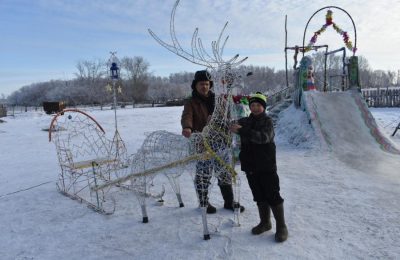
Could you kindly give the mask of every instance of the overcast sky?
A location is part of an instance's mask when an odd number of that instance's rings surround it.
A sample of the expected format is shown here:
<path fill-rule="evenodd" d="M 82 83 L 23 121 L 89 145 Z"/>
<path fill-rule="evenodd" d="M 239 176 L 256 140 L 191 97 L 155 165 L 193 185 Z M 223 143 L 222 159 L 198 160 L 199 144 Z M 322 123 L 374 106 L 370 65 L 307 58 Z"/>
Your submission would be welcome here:
<path fill-rule="evenodd" d="M 170 42 L 169 29 L 170 13 L 176 0 L 115 0 L 111 1 L 95 0 L 0 0 L 0 94 L 8 95 L 22 86 L 52 79 L 72 79 L 76 70 L 76 65 L 79 60 L 109 59 L 109 51 L 117 51 L 117 56 L 143 56 L 150 64 L 150 70 L 154 75 L 167 76 L 171 73 L 201 69 L 200 65 L 194 65 L 163 48 L 147 32 L 148 27 L 165 41 Z M 308 20 L 314 12 L 328 5 L 338 6 L 346 10 L 352 17 L 355 23 L 357 32 L 357 54 L 367 58 L 372 68 L 396 71 L 400 69 L 400 57 L 398 50 L 400 43 L 400 0 L 360 1 L 342 0 L 338 1 L 306 0 L 181 0 L 176 13 L 175 24 L 176 34 L 183 47 L 189 49 L 192 34 L 195 28 L 199 27 L 199 34 L 206 48 L 210 49 L 211 41 L 216 39 L 225 22 L 229 22 L 225 35 L 230 35 L 224 54 L 228 57 L 238 54 L 249 57 L 244 65 L 259 65 L 284 69 L 285 65 L 284 51 L 285 43 L 285 15 L 288 15 L 288 46 L 302 45 L 304 29 Z M 330 26 L 318 39 L 317 44 L 329 44 L 330 51 L 344 46 L 342 37 Z M 355 33 L 350 18 L 340 10 L 332 9 L 334 22 L 342 29 L 348 32 L 353 43 Z M 310 22 L 305 38 L 306 45 L 314 32 L 319 30 L 325 22 L 326 10 L 322 10 Z M 289 66 L 293 66 L 293 53 L 289 53 Z"/>

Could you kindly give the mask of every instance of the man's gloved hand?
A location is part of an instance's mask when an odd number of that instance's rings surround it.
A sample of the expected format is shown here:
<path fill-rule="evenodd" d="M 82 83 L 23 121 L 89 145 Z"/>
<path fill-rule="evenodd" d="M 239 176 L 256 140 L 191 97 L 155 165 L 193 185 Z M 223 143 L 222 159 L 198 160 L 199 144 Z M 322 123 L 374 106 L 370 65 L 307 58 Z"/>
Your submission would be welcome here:
<path fill-rule="evenodd" d="M 184 128 L 182 131 L 182 135 L 187 138 L 189 138 L 191 136 L 192 132 L 193 131 L 189 128 Z"/>

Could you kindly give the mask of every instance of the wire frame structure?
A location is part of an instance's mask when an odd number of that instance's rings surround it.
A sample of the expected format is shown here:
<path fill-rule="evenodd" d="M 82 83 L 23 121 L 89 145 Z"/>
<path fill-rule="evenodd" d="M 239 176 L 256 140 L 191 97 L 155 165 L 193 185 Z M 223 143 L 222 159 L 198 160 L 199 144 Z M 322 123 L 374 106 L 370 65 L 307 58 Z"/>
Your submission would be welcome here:
<path fill-rule="evenodd" d="M 239 225 L 239 203 L 240 180 L 234 168 L 233 143 L 234 138 L 228 130 L 230 125 L 236 118 L 235 108 L 232 97 L 233 90 L 241 89 L 245 73 L 238 68 L 247 58 L 239 58 L 239 54 L 227 59 L 223 58 L 224 49 L 229 38 L 229 36 L 224 37 L 224 33 L 227 27 L 228 23 L 224 25 L 216 40 L 211 42 L 211 53 L 207 52 L 200 37 L 198 37 L 198 28 L 195 29 L 192 37 L 190 50 L 185 50 L 180 43 L 175 32 L 175 16 L 177 7 L 181 1 L 177 0 L 171 13 L 170 28 L 170 32 L 172 43 L 167 43 L 162 40 L 153 32 L 149 28 L 149 32 L 157 42 L 170 51 L 183 58 L 193 63 L 206 67 L 209 72 L 214 83 L 214 92 L 216 93 L 215 108 L 210 120 L 201 133 L 193 134 L 190 140 L 193 155 L 204 155 L 196 159 L 195 170 L 191 171 L 200 206 L 202 210 L 203 230 L 204 240 L 210 239 L 207 223 L 206 211 L 208 202 L 208 195 L 209 191 L 212 186 L 212 179 L 213 175 L 217 179 L 220 186 L 226 186 L 234 184 L 234 198 L 223 198 L 227 201 L 231 200 L 235 206 L 234 217 L 236 224 Z"/>
<path fill-rule="evenodd" d="M 235 206 L 235 221 L 239 226 L 239 177 L 234 169 L 233 150 L 233 134 L 228 130 L 231 123 L 236 119 L 237 115 L 232 96 L 233 89 L 237 89 L 243 86 L 242 81 L 245 75 L 244 71 L 237 69 L 248 57 L 240 59 L 238 54 L 226 60 L 222 57 L 225 46 L 229 37 L 222 38 L 228 23 L 225 24 L 216 41 L 211 42 L 211 53 L 207 52 L 198 36 L 198 28 L 193 33 L 190 50 L 185 50 L 179 42 L 175 32 L 175 16 L 180 0 L 176 1 L 171 13 L 170 28 L 171 43 L 167 43 L 160 39 L 154 32 L 149 29 L 151 36 L 162 46 L 179 56 L 191 62 L 206 67 L 209 72 L 214 83 L 214 90 L 216 94 L 215 109 L 209 121 L 201 133 L 195 133 L 188 139 L 176 134 L 163 131 L 157 131 L 150 134 L 145 140 L 138 153 L 133 156 L 130 173 L 125 177 L 114 180 L 99 187 L 95 190 L 106 188 L 110 186 L 130 181 L 132 189 L 143 195 L 139 200 L 142 207 L 143 223 L 148 221 L 144 196 L 147 192 L 148 185 L 154 176 L 163 172 L 169 179 L 177 195 L 179 204 L 183 205 L 180 194 L 178 177 L 185 169 L 191 171 L 202 214 L 204 239 L 210 239 L 207 223 L 206 212 L 209 191 L 212 186 L 213 179 L 217 179 L 220 185 L 234 185 L 234 198 L 229 198 Z"/>
<path fill-rule="evenodd" d="M 61 171 L 58 178 L 57 187 L 61 193 L 73 199 L 80 201 L 96 211 L 105 214 L 112 214 L 115 210 L 115 201 L 112 194 L 116 187 L 109 187 L 106 189 L 93 191 L 92 189 L 113 179 L 125 176 L 130 163 L 128 159 L 125 144 L 117 134 L 112 140 L 107 139 L 104 131 L 100 124 L 92 117 L 86 113 L 77 109 L 65 109 L 55 115 L 51 122 L 49 129 L 49 141 L 53 141 L 56 147 L 57 155 Z"/>
<path fill-rule="evenodd" d="M 216 93 L 215 108 L 211 118 L 201 133 L 194 134 L 190 139 L 193 154 L 199 155 L 203 154 L 204 156 L 196 160 L 193 176 L 194 184 L 202 212 L 204 239 L 209 239 L 210 237 L 207 225 L 206 210 L 208 202 L 208 195 L 209 191 L 212 186 L 212 179 L 213 175 L 217 179 L 220 186 L 235 184 L 235 198 L 223 198 L 226 200 L 231 200 L 237 207 L 239 198 L 239 179 L 237 174 L 234 169 L 233 152 L 232 142 L 233 138 L 232 133 L 228 130 L 230 125 L 235 118 L 236 114 L 234 110 L 232 95 L 234 89 L 240 89 L 243 85 L 241 83 L 245 75 L 244 71 L 240 71 L 238 68 L 247 58 L 239 58 L 239 54 L 227 59 L 223 58 L 224 49 L 230 36 L 224 37 L 224 33 L 227 27 L 228 23 L 224 25 L 216 40 L 211 42 L 211 54 L 206 50 L 201 39 L 198 35 L 199 29 L 195 29 L 192 37 L 190 50 L 185 50 L 180 43 L 175 32 L 175 16 L 177 7 L 180 1 L 176 1 L 171 14 L 170 27 L 170 32 L 172 43 L 166 43 L 150 30 L 149 32 L 157 42 L 170 51 L 183 58 L 193 63 L 206 67 L 209 72 L 214 83 L 214 92 Z M 235 208 L 235 218 L 239 225 L 239 208 Z"/>
<path fill-rule="evenodd" d="M 159 174 L 164 174 L 170 182 L 171 186 L 175 193 L 180 207 L 184 207 L 182 196 L 180 191 L 179 178 L 191 160 L 189 157 L 189 141 L 181 136 L 176 134 L 165 131 L 156 131 L 150 133 L 146 138 L 137 153 L 133 155 L 133 159 L 131 160 L 130 175 L 124 178 L 126 180 L 130 180 L 129 189 L 133 191 L 137 197 L 139 203 L 141 207 L 143 219 L 143 223 L 148 223 L 148 217 L 146 209 L 146 199 L 150 193 L 150 188 L 153 182 L 154 177 Z M 165 190 L 163 189 L 159 196 L 161 198 Z M 180 161 L 181 158 L 188 158 L 187 161 L 183 160 Z"/>

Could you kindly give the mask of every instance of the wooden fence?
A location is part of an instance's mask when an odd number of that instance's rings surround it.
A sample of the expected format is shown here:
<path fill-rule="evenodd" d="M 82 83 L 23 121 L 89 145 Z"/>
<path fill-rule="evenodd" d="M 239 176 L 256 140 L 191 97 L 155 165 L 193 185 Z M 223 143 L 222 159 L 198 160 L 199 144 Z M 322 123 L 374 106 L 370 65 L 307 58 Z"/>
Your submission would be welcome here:
<path fill-rule="evenodd" d="M 400 107 L 400 87 L 390 87 L 386 88 L 375 88 L 361 89 L 362 94 L 367 103 L 369 107 Z"/>

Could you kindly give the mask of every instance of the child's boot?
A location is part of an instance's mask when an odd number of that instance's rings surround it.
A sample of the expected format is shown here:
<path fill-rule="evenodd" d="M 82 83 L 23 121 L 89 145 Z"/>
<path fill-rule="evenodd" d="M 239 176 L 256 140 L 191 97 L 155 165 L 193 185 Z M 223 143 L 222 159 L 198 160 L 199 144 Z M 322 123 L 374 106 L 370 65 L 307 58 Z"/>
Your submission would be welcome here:
<path fill-rule="evenodd" d="M 276 221 L 276 228 L 275 241 L 278 242 L 282 242 L 286 240 L 287 240 L 288 235 L 288 231 L 285 223 L 284 214 L 284 210 L 283 203 L 280 204 L 276 206 L 272 207 L 271 207 L 274 217 Z"/>
<path fill-rule="evenodd" d="M 260 219 L 260 223 L 256 226 L 251 229 L 252 234 L 257 235 L 267 231 L 271 229 L 272 227 L 270 219 L 270 208 L 267 202 L 259 202 L 257 203 Z"/>

